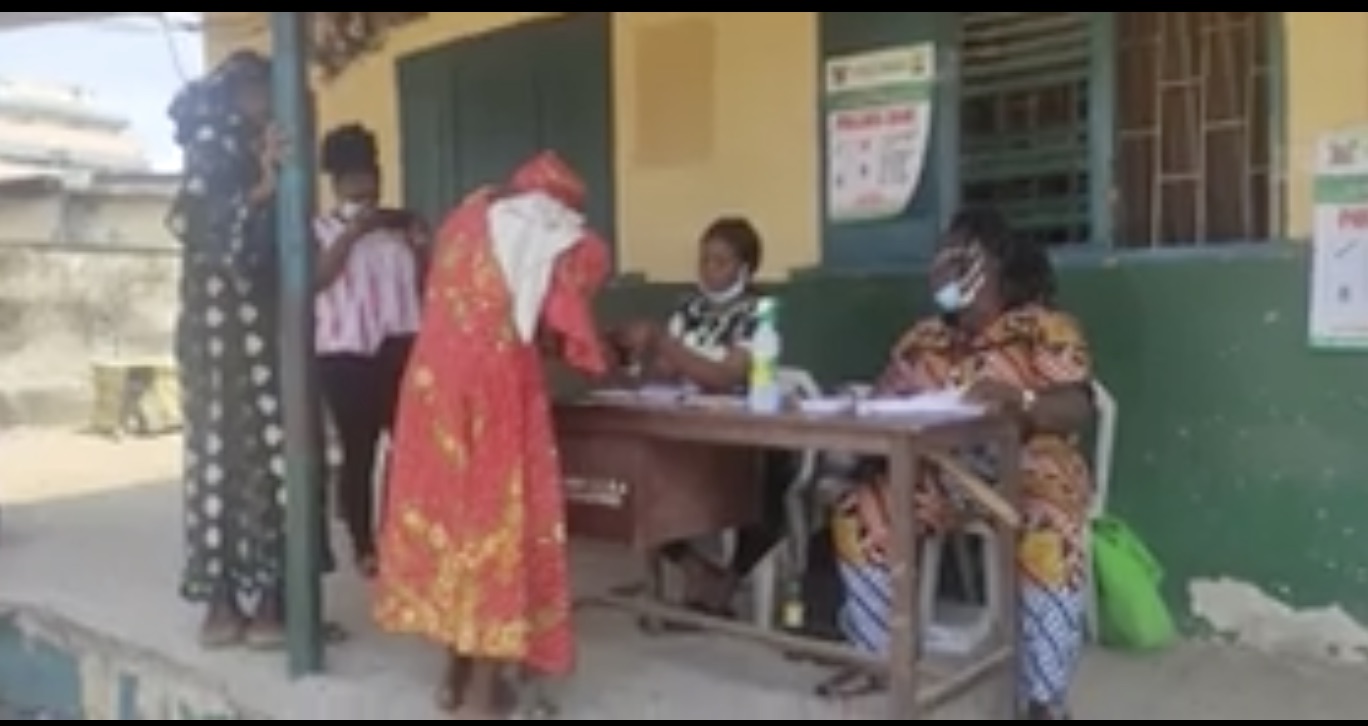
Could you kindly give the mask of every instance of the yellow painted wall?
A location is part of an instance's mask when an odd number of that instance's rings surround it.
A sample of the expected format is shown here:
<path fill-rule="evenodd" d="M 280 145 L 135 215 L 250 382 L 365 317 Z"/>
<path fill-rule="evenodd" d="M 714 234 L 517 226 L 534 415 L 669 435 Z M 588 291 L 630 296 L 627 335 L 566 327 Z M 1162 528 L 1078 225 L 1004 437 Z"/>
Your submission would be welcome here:
<path fill-rule="evenodd" d="M 1316 140 L 1325 132 L 1346 127 L 1368 124 L 1368 12 L 1284 12 L 1287 102 L 1288 230 L 1297 238 L 1309 236 L 1311 225 L 1311 181 Z"/>
<path fill-rule="evenodd" d="M 619 243 L 625 268 L 663 280 L 688 276 L 692 265 L 692 240 L 701 226 L 719 213 L 746 213 L 756 220 L 766 234 L 771 275 L 813 264 L 819 256 L 816 101 L 816 13 L 699 13 L 623 12 L 614 14 L 614 80 L 616 103 Z M 1309 234 L 1311 160 L 1315 139 L 1325 131 L 1368 122 L 1368 12 L 1294 12 L 1285 14 L 1288 233 L 1296 238 Z M 719 70 L 714 87 L 712 145 L 707 154 L 688 163 L 661 166 L 642 162 L 635 153 L 641 108 L 636 78 L 640 69 L 638 36 L 658 24 L 691 17 L 713 24 L 714 61 Z M 396 167 L 399 147 L 394 64 L 397 57 L 467 36 L 534 19 L 547 13 L 447 12 L 395 32 L 382 50 L 318 90 L 320 122 L 325 126 L 345 120 L 360 120 L 378 130 L 387 167 Z M 208 13 L 208 53 L 211 63 L 231 49 L 246 46 L 265 47 L 265 22 L 261 13 Z M 399 173 L 388 180 L 390 193 L 398 194 Z"/>
<path fill-rule="evenodd" d="M 658 279 L 679 279 L 692 274 L 696 236 L 713 217 L 725 213 L 746 213 L 760 226 L 767 239 L 766 268 L 772 275 L 811 264 L 817 259 L 818 235 L 816 215 L 817 173 L 815 95 L 816 19 L 812 12 L 664 13 L 614 13 L 615 100 L 618 242 L 624 268 Z M 711 148 L 701 157 L 668 166 L 636 159 L 638 120 L 637 77 L 638 34 L 658 24 L 689 17 L 712 24 L 716 68 Z M 359 119 L 378 132 L 387 168 L 397 168 L 399 145 L 394 63 L 402 55 L 547 14 L 506 12 L 446 12 L 394 32 L 383 49 L 317 90 L 320 127 Z M 259 13 L 208 13 L 207 53 L 210 64 L 235 48 L 266 47 L 266 25 Z M 401 175 L 395 172 L 387 182 L 388 192 L 397 196 Z"/>

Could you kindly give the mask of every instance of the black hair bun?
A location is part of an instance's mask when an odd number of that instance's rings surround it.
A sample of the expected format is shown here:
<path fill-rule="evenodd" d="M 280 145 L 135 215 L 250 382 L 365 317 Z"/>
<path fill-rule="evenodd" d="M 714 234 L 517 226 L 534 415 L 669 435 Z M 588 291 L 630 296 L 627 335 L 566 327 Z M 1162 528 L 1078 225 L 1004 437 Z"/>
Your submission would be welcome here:
<path fill-rule="evenodd" d="M 329 174 L 335 176 L 351 173 L 374 171 L 378 169 L 379 161 L 378 145 L 374 133 L 359 123 L 350 123 L 335 128 L 326 134 L 322 143 L 321 162 L 323 169 Z"/>

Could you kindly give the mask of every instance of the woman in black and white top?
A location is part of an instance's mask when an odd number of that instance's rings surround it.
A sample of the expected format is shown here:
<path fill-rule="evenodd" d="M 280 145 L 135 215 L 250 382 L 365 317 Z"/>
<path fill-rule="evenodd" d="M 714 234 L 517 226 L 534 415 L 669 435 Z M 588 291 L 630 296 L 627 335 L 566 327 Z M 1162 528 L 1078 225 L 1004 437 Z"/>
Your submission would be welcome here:
<path fill-rule="evenodd" d="M 746 389 L 750 365 L 749 340 L 756 326 L 756 309 L 760 295 L 753 281 L 764 257 L 762 239 L 752 223 L 743 217 L 723 217 L 708 226 L 699 241 L 697 290 L 682 301 L 664 324 L 650 320 L 635 321 L 613 334 L 612 342 L 652 380 L 684 384 L 709 393 L 735 393 Z M 779 542 L 784 534 L 784 497 L 795 472 L 793 457 L 779 451 L 766 458 L 763 521 L 739 532 L 733 559 L 725 566 L 718 565 L 683 541 L 665 547 L 663 554 L 682 569 L 688 581 L 685 605 L 710 614 L 728 614 L 738 584 Z"/>

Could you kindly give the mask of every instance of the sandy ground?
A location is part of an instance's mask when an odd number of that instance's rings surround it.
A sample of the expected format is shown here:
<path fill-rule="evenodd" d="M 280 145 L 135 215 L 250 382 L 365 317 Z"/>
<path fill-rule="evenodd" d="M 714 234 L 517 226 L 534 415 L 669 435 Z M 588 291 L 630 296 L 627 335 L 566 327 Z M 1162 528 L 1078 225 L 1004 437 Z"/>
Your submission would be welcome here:
<path fill-rule="evenodd" d="M 152 652 L 224 690 L 249 707 L 282 719 L 438 720 L 431 703 L 437 655 L 424 645 L 382 636 L 367 624 L 364 586 L 347 576 L 337 576 L 328 593 L 332 614 L 356 635 L 331 655 L 328 676 L 293 683 L 285 680 L 280 656 L 237 653 L 204 654 L 193 645 L 194 614 L 175 598 L 175 577 L 179 550 L 179 491 L 174 484 L 176 449 L 174 440 L 112 442 L 65 432 L 13 431 L 0 433 L 0 501 L 5 505 L 0 536 L 0 600 L 42 606 Z M 807 696 L 822 672 L 787 662 L 764 650 L 718 638 L 700 637 L 653 639 L 641 636 L 628 618 L 606 612 L 588 612 L 581 617 L 582 662 L 578 676 L 557 690 L 564 720 L 787 720 L 870 719 L 879 713 L 877 703 L 829 704 Z M 1368 673 L 1354 668 L 1288 660 L 1223 646 L 1190 643 L 1160 655 L 1138 658 L 1091 653 L 1077 690 L 1078 717 L 1107 720 L 1357 720 L 1368 712 Z M 576 572 L 583 587 L 601 587 L 605 575 L 619 576 L 628 565 L 610 552 L 580 552 Z M 968 703 L 939 715 L 940 720 L 982 720 L 978 704 Z"/>

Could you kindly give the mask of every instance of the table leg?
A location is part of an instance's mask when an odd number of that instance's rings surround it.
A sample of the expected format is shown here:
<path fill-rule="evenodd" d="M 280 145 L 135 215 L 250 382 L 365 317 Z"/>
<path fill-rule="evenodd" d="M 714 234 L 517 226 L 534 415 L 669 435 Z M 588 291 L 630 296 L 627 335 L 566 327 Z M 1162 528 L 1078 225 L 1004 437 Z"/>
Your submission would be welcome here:
<path fill-rule="evenodd" d="M 919 705 L 918 662 L 920 655 L 920 617 L 917 590 L 917 524 L 914 517 L 913 492 L 919 472 L 919 455 L 910 440 L 889 456 L 888 484 L 890 488 L 891 533 L 890 570 L 893 594 L 890 616 L 889 680 L 890 720 L 920 720 L 923 716 Z"/>
<path fill-rule="evenodd" d="M 1016 720 L 1021 706 L 1020 677 L 1021 659 L 1019 631 L 1020 627 L 1019 596 L 1020 591 L 1019 570 L 1017 563 L 1020 532 L 999 522 L 996 526 L 1000 551 L 998 572 L 989 575 L 998 578 L 1002 595 L 995 620 L 998 624 L 999 642 L 1010 654 L 1001 669 L 1001 674 L 993 680 L 997 682 L 990 717 L 994 720 Z M 1007 426 L 999 436 L 999 491 L 1014 506 L 1019 506 L 1021 493 L 1020 436 L 1015 427 Z"/>
<path fill-rule="evenodd" d="M 652 602 L 657 604 L 666 602 L 666 585 L 665 558 L 657 551 L 652 551 L 645 556 L 644 567 L 645 581 L 642 588 L 642 594 Z M 658 618 L 650 615 L 642 615 L 639 619 L 639 626 L 644 633 L 652 635 L 662 633 L 665 628 L 665 623 Z"/>

